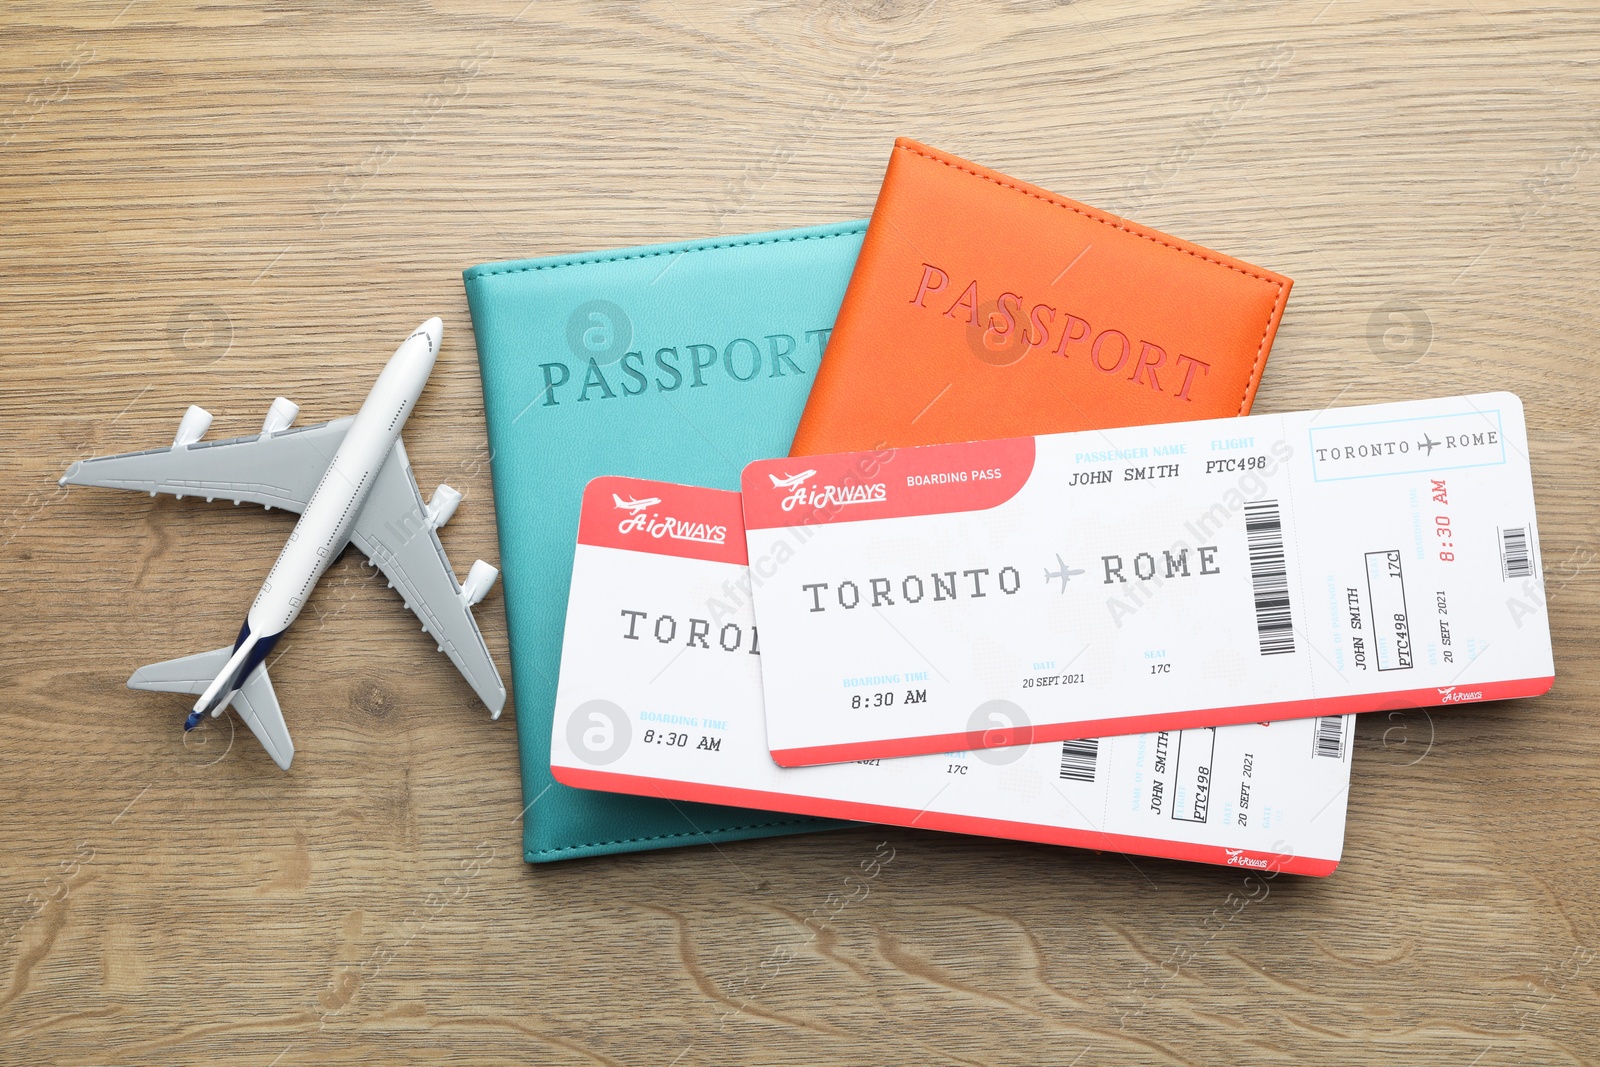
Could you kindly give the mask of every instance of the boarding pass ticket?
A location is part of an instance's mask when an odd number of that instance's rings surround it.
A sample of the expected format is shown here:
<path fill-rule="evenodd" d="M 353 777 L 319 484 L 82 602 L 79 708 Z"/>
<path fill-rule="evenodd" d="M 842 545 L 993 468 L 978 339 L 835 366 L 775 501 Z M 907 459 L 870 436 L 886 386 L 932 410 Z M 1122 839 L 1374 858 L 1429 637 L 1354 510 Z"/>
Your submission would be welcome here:
<path fill-rule="evenodd" d="M 742 493 L 762 658 L 768 738 L 777 763 L 794 766 L 1021 743 L 1537 695 L 1550 688 L 1553 668 L 1522 404 L 1509 392 L 1371 406 L 752 463 L 744 472 Z"/>
<path fill-rule="evenodd" d="M 586 489 L 571 584 L 551 744 L 552 773 L 564 785 L 688 801 L 700 801 L 1307 874 L 1330 874 L 1342 851 L 1353 719 L 1341 716 L 1018 746 L 980 747 L 944 754 L 787 769 L 769 756 L 760 677 L 769 641 L 753 615 L 738 493 L 623 478 L 600 478 Z"/>

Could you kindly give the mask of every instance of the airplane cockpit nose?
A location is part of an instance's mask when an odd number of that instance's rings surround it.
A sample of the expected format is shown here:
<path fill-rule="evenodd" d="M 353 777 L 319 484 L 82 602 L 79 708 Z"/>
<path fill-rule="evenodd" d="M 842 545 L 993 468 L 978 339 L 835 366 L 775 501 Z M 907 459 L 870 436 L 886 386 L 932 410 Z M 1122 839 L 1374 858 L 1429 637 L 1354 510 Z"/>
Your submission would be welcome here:
<path fill-rule="evenodd" d="M 419 327 L 419 331 L 426 333 L 430 340 L 430 349 L 432 354 L 437 355 L 439 351 L 442 338 L 443 325 L 441 317 L 435 316 L 428 319 Z"/>

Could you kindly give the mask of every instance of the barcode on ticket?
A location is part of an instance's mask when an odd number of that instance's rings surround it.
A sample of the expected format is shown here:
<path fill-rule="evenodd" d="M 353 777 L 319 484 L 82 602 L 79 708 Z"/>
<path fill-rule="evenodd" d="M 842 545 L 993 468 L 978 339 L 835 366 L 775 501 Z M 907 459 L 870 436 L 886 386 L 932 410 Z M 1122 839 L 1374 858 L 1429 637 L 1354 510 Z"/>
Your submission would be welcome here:
<path fill-rule="evenodd" d="M 1079 739 L 1063 742 L 1060 766 L 1060 778 L 1073 781 L 1094 782 L 1098 753 L 1099 739 Z"/>
<path fill-rule="evenodd" d="M 1315 736 L 1315 754 L 1319 757 L 1342 759 L 1344 751 L 1344 731 L 1345 721 L 1343 716 L 1324 716 L 1318 718 Z"/>
<path fill-rule="evenodd" d="M 1282 524 L 1277 499 L 1247 502 L 1244 509 L 1246 533 L 1260 651 L 1261 655 L 1292 654 L 1295 650 Z"/>
<path fill-rule="evenodd" d="M 1504 528 L 1501 531 L 1501 548 L 1503 575 L 1505 579 L 1514 579 L 1531 577 L 1533 572 L 1532 563 L 1528 544 L 1527 527 Z"/>

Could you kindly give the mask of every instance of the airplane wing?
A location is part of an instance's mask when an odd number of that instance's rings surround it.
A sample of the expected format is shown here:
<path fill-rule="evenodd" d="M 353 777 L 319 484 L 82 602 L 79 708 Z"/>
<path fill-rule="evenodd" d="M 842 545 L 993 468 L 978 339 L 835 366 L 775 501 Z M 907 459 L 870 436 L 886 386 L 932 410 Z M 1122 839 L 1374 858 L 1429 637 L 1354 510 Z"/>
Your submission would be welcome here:
<path fill-rule="evenodd" d="M 506 691 L 422 500 L 402 442 L 397 440 L 388 460 L 380 470 L 352 530 L 351 541 L 386 577 L 461 673 L 497 719 L 505 703 Z"/>
<path fill-rule="evenodd" d="M 301 512 L 321 479 L 354 416 L 324 423 L 276 432 L 93 458 L 74 462 L 60 481 L 61 485 L 77 484 L 203 497 L 209 500 L 219 497 Z"/>
<path fill-rule="evenodd" d="M 231 703 L 277 765 L 285 770 L 289 767 L 295 750 L 264 664 L 253 671 Z M 128 680 L 127 686 L 133 689 L 200 695 L 227 662 L 233 651 L 232 645 L 215 650 L 141 667 Z"/>

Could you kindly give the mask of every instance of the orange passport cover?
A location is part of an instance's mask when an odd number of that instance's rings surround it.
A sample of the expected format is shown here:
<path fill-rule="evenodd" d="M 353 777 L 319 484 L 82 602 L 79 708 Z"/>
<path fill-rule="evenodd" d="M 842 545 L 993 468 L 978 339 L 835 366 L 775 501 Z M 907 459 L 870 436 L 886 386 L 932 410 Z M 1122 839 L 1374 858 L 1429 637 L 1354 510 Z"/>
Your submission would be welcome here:
<path fill-rule="evenodd" d="M 1292 284 L 1290 279 L 1057 195 L 902 137 L 896 141 L 882 189 L 791 451 L 794 456 L 1242 415 L 1248 412 Z"/>

